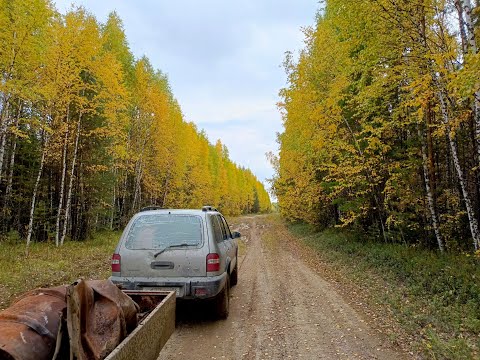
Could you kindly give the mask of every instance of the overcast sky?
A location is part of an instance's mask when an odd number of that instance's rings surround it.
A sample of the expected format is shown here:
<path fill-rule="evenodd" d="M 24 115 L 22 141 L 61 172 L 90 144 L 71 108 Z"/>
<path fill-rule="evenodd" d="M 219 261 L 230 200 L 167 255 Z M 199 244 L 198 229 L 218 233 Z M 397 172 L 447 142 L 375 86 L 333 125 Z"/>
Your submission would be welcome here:
<path fill-rule="evenodd" d="M 154 67 L 167 74 L 174 94 L 178 100 L 187 121 L 192 121 L 205 130 L 211 143 L 219 139 L 228 147 L 231 159 L 236 163 L 250 168 L 261 181 L 272 176 L 273 171 L 265 156 L 266 151 L 277 151 L 276 133 L 282 131 L 281 117 L 277 107 L 279 89 L 285 85 L 286 79 L 282 66 L 285 50 L 297 53 L 303 46 L 304 36 L 300 28 L 313 25 L 318 5 L 318 0 L 202 0 L 146 0 L 142 1 L 124 0 L 54 0 L 59 11 L 65 13 L 73 4 L 82 5 L 97 17 L 100 22 L 105 22 L 109 13 L 115 9 L 123 21 L 130 47 L 136 58 L 147 55 Z"/>

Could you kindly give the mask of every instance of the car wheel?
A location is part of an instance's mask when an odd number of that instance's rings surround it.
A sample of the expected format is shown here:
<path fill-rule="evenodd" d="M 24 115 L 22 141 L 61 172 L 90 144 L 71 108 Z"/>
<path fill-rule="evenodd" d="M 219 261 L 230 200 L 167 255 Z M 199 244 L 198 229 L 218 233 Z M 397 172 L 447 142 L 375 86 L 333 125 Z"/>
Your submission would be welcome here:
<path fill-rule="evenodd" d="M 231 274 L 231 286 L 233 286 L 237 285 L 238 281 L 238 259 L 234 269 Z"/>
<path fill-rule="evenodd" d="M 229 307 L 230 285 L 230 279 L 228 275 L 227 274 L 227 278 L 226 283 L 224 288 L 219 294 L 216 300 L 216 313 L 217 317 L 221 319 L 225 319 L 228 317 L 229 313 Z"/>

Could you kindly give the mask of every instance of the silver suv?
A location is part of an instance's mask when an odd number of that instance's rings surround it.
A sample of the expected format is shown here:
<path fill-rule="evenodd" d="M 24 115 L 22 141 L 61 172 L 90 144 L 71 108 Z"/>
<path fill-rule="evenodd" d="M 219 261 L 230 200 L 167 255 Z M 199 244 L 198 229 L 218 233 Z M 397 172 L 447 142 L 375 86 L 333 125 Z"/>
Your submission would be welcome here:
<path fill-rule="evenodd" d="M 236 285 L 238 278 L 238 246 L 237 239 L 241 234 L 237 232 L 231 232 L 225 218 L 214 208 L 205 205 L 201 210 L 187 210 L 159 209 L 155 207 L 149 207 L 134 215 L 126 227 L 112 257 L 112 275 L 110 279 L 122 289 L 147 291 L 166 290 L 175 291 L 178 299 L 212 299 L 218 316 L 225 319 L 228 315 L 230 286 Z"/>

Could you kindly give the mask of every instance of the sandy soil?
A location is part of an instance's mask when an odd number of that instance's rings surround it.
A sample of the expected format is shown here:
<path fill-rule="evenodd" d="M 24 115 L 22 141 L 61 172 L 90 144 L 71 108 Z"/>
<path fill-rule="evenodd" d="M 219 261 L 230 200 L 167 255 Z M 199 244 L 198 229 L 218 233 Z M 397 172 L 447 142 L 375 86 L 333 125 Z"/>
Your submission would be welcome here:
<path fill-rule="evenodd" d="M 281 224 L 266 216 L 240 217 L 232 227 L 241 232 L 247 248 L 240 259 L 239 282 L 231 291 L 230 314 L 227 320 L 216 321 L 208 315 L 209 308 L 203 304 L 179 304 L 177 310 L 177 325 L 176 330 L 161 353 L 159 359 L 409 359 L 409 355 L 393 347 L 382 334 L 370 326 L 368 321 L 349 304 L 355 299 L 343 299 L 330 283 L 305 263 L 286 243 L 289 239 L 287 233 Z"/>

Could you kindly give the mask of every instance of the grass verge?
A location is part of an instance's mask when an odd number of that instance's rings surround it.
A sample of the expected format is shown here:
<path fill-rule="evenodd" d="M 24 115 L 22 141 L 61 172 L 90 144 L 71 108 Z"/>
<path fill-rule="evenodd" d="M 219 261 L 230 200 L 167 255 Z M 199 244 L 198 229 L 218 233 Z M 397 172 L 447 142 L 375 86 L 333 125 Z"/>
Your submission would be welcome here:
<path fill-rule="evenodd" d="M 110 259 L 121 233 L 117 232 L 100 232 L 95 235 L 93 239 L 81 242 L 67 242 L 62 246 L 57 248 L 53 243 L 31 243 L 29 256 L 25 258 L 25 244 L 12 241 L 0 242 L 0 310 L 8 307 L 16 296 L 35 288 L 56 286 L 70 283 L 81 277 L 87 279 L 106 279 L 110 274 Z"/>
<path fill-rule="evenodd" d="M 403 330 L 413 341 L 413 345 L 424 357 L 434 359 L 480 359 L 480 258 L 463 254 L 444 254 L 397 244 L 386 244 L 366 241 L 364 237 L 339 229 L 331 229 L 320 232 L 305 224 L 288 225 L 289 231 L 317 253 L 325 261 L 368 293 L 368 302 L 387 307 Z"/>

